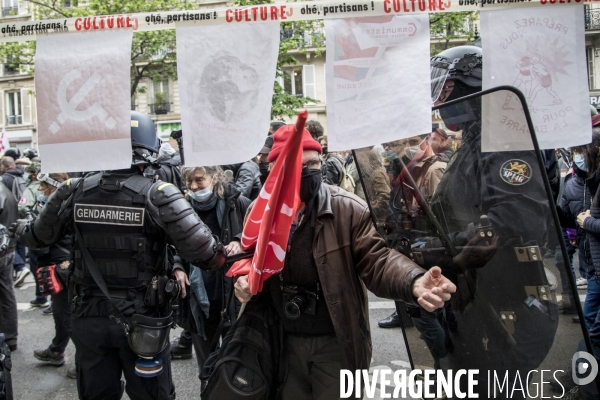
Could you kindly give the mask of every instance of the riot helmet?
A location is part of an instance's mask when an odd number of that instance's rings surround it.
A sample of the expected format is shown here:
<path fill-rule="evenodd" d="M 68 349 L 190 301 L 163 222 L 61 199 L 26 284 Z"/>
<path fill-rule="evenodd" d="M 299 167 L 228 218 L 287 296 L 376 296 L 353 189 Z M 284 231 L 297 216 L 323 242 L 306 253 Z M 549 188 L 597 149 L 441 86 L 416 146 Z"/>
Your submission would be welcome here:
<path fill-rule="evenodd" d="M 157 136 L 154 123 L 148 115 L 137 111 L 131 111 L 131 140 L 133 156 L 132 165 L 150 164 L 155 154 L 159 152 L 160 142 Z"/>
<path fill-rule="evenodd" d="M 11 157 L 15 160 L 21 158 L 21 151 L 17 148 L 11 147 L 4 152 L 4 156 Z"/>
<path fill-rule="evenodd" d="M 464 45 L 448 49 L 431 58 L 430 62 L 431 82 L 431 92 L 432 104 L 437 101 L 446 102 L 480 91 L 482 84 L 482 51 L 480 47 Z M 453 85 L 447 81 L 451 81 L 455 84 Z"/>
<path fill-rule="evenodd" d="M 38 157 L 38 154 L 36 150 L 32 148 L 28 148 L 24 150 L 23 155 L 25 157 L 30 159 L 31 160 L 34 158 Z"/>

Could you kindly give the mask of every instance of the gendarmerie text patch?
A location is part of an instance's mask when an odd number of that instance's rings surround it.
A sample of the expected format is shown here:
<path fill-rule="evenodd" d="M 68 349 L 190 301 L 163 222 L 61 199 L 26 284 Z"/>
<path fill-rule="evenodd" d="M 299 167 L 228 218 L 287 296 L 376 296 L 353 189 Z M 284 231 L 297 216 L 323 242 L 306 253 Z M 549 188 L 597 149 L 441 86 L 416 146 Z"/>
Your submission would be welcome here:
<path fill-rule="evenodd" d="M 145 209 L 141 208 L 114 206 L 100 205 L 90 204 L 92 205 L 78 204 L 75 207 L 75 222 L 114 225 L 143 226 Z"/>

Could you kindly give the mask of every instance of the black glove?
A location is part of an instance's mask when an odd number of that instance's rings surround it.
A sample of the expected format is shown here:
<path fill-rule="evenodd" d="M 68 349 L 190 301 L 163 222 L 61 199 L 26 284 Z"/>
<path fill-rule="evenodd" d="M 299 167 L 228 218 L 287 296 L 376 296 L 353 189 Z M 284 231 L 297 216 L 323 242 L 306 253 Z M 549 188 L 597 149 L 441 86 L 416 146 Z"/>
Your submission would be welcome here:
<path fill-rule="evenodd" d="M 30 220 L 26 219 L 18 219 L 17 221 L 12 224 L 11 225 L 8 229 L 8 234 L 10 238 L 17 238 L 17 239 L 26 232 L 27 232 L 29 228 L 29 224 Z"/>

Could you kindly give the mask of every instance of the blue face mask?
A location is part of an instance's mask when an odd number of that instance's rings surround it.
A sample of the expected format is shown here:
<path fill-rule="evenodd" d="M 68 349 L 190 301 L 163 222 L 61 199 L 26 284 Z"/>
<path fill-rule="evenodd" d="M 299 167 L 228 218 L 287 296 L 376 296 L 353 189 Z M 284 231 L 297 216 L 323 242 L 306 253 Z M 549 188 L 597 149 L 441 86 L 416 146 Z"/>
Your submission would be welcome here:
<path fill-rule="evenodd" d="M 48 197 L 42 194 L 38 196 L 38 202 L 42 204 L 42 205 L 46 203 L 47 203 L 48 199 Z"/>
<path fill-rule="evenodd" d="M 189 191 L 188 192 L 189 197 L 194 200 L 201 203 L 207 201 L 213 194 L 212 189 L 209 187 L 202 189 L 195 192 Z"/>
<path fill-rule="evenodd" d="M 584 158 L 582 154 L 575 154 L 573 158 L 573 160 L 578 169 L 587 172 L 587 166 L 586 166 Z"/>

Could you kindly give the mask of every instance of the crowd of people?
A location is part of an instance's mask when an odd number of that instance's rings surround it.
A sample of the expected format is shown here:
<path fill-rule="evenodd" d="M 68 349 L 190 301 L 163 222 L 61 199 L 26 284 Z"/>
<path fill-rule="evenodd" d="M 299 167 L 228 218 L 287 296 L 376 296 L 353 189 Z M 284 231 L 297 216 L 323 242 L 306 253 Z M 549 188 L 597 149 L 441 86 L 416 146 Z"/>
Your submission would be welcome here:
<path fill-rule="evenodd" d="M 55 320 L 55 335 L 48 347 L 33 351 L 37 360 L 59 366 L 65 364 L 65 348 L 71 339 L 76 347 L 75 365 L 68 367 L 68 376 L 76 379 L 80 399 L 120 398 L 125 391 L 131 399 L 174 399 L 175 391 L 170 369 L 172 360 L 196 357 L 202 392 L 214 399 L 222 388 L 212 382 L 216 342 L 236 327 L 241 310 L 268 309 L 283 333 L 284 355 L 270 388 L 284 399 L 332 399 L 340 397 L 340 370 L 369 369 L 372 353 L 367 291 L 396 301 L 396 312 L 378 323 L 381 328 L 416 328 L 406 332 L 408 341 L 423 340 L 427 353 L 414 352 L 412 359 L 437 370 L 476 369 L 506 373 L 510 380 L 545 363 L 558 331 L 558 312 L 577 313 L 569 281 L 587 291 L 583 315 L 597 359 L 600 354 L 600 238 L 600 116 L 591 116 L 595 134 L 590 145 L 542 152 L 554 204 L 548 200 L 535 151 L 481 152 L 480 99 L 468 98 L 469 115 L 456 124 L 433 124 L 429 133 L 351 151 L 329 151 L 326 131 L 318 121 L 309 120 L 301 133 L 302 165 L 299 204 L 290 229 L 287 247 L 281 257 L 285 269 L 265 282 L 263 291 L 253 297 L 246 275 L 228 277 L 228 257 L 241 254 L 245 221 L 296 127 L 273 121 L 257 157 L 234 165 L 182 167 L 181 132 L 173 132 L 169 140 L 161 144 L 149 116 L 132 111 L 132 167 L 123 171 L 41 174 L 41 161 L 35 150 L 8 149 L 0 160 L 0 224 L 11 228 L 11 247 L 0 260 L 1 330 L 11 351 L 17 350 L 18 323 L 13 287 L 19 287 L 30 273 L 36 277 L 36 297 L 30 303 Z M 463 45 L 433 57 L 431 67 L 447 70 L 431 100 L 438 105 L 481 91 L 482 49 Z M 587 399 L 597 395 L 592 385 L 578 387 L 568 372 L 559 378 L 570 399 Z M 523 249 L 555 259 L 561 284 L 553 285 L 540 257 L 515 258 Z M 553 235 L 552 207 L 556 207 L 563 235 Z M 257 382 L 240 375 L 235 388 L 243 391 Z M 560 305 L 540 293 L 562 290 Z M 174 323 L 185 329 L 169 344 L 169 332 Z M 579 268 L 577 281 L 572 260 L 577 251 Z M 478 393 L 487 391 L 484 371 Z M 586 349 L 583 339 L 572 350 Z"/>
<path fill-rule="evenodd" d="M 240 253 L 245 218 L 294 128 L 279 122 L 272 122 L 265 144 L 255 159 L 234 165 L 182 167 L 176 135 L 163 144 L 156 138 L 154 125 L 148 116 L 132 111 L 132 148 L 132 166 L 130 170 L 78 173 L 40 173 L 41 161 L 33 152 L 31 160 L 12 161 L 8 150 L 0 161 L 3 170 L 0 197 L 5 204 L 0 213 L 3 225 L 11 228 L 11 248 L 1 260 L 7 264 L 3 271 L 16 271 L 3 281 L 2 317 L 1 326 L 11 351 L 17 349 L 17 313 L 12 286 L 20 286 L 30 273 L 36 278 L 36 296 L 30 303 L 55 319 L 55 334 L 48 347 L 33 351 L 36 359 L 57 366 L 66 364 L 65 348 L 71 339 L 76 347 L 75 365 L 68 367 L 67 376 L 75 378 L 81 399 L 120 398 L 125 390 L 131 399 L 174 398 L 175 390 L 170 372 L 171 359 L 190 358 L 194 348 L 200 374 L 211 353 L 211 346 L 216 336 L 225 335 L 235 322 L 244 301 L 245 277 L 227 278 L 226 256 Z M 372 225 L 368 205 L 348 192 L 354 191 L 355 181 L 346 170 L 346 155 L 323 152 L 327 140 L 318 121 L 310 121 L 303 133 L 303 165 L 300 195 L 302 206 L 291 229 L 284 274 L 267 282 L 262 300 L 254 303 L 271 308 L 285 329 L 287 348 L 299 350 L 290 354 L 287 379 L 280 388 L 284 398 L 332 398 L 338 395 L 339 368 L 367 368 L 372 360 L 365 286 L 376 294 L 433 310 L 444 305 L 455 288 L 438 270 L 425 271 L 408 258 L 387 247 Z M 286 318 L 284 306 L 287 287 L 300 287 L 318 293 L 315 314 L 303 314 L 298 319 Z M 175 323 L 184 328 L 178 339 L 168 344 L 168 330 Z M 164 326 L 166 334 L 151 336 L 145 324 Z M 155 345 L 155 352 L 145 352 L 146 341 Z M 182 293 L 169 297 L 176 282 Z M 144 339 L 137 346 L 130 341 L 139 336 Z M 335 243 L 347 243 L 348 247 L 330 247 Z M 208 380 L 201 379 L 201 387 L 204 391 Z M 132 216 L 123 219 L 121 209 Z M 17 247 L 26 249 L 19 257 Z M 338 279 L 341 272 L 349 278 Z M 29 269 L 20 268 L 29 261 Z"/>

